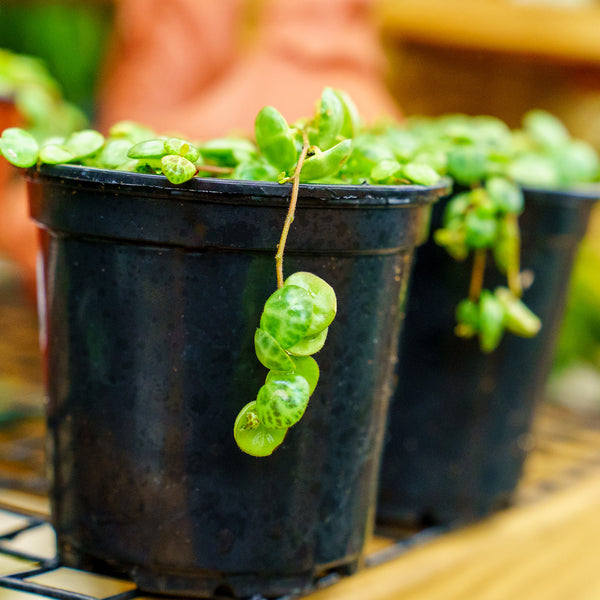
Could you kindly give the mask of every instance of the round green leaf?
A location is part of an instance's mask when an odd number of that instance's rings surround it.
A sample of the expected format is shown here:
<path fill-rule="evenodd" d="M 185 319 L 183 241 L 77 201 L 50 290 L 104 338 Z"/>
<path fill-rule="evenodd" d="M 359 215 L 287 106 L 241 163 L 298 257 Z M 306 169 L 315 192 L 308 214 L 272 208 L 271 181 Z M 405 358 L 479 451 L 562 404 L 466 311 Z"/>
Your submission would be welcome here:
<path fill-rule="evenodd" d="M 467 213 L 465 220 L 465 240 L 468 246 L 475 248 L 484 248 L 492 246 L 496 238 L 498 227 L 496 219 L 490 216 L 482 216 L 475 211 Z"/>
<path fill-rule="evenodd" d="M 128 139 L 120 138 L 115 138 L 107 141 L 98 156 L 98 165 L 103 168 L 114 169 L 127 162 L 128 160 L 128 152 L 131 147 L 131 143 Z"/>
<path fill-rule="evenodd" d="M 164 143 L 165 151 L 169 154 L 182 156 L 191 162 L 195 162 L 200 158 L 200 150 L 190 142 L 186 140 L 177 138 L 169 138 Z"/>
<path fill-rule="evenodd" d="M 77 159 L 82 159 L 96 154 L 104 145 L 104 136 L 97 131 L 89 129 L 76 132 L 70 135 L 65 142 L 64 147 Z"/>
<path fill-rule="evenodd" d="M 245 138 L 233 137 L 227 137 L 223 138 L 218 138 L 206 141 L 199 149 L 203 159 L 217 164 L 221 166 L 234 167 L 243 162 L 257 159 L 257 147 L 249 140 Z"/>
<path fill-rule="evenodd" d="M 484 153 L 476 147 L 468 145 L 463 147 L 456 148 L 449 153 L 448 158 L 448 173 L 459 183 L 465 185 L 469 185 L 482 180 L 486 174 L 486 157 Z"/>
<path fill-rule="evenodd" d="M 551 149 L 558 148 L 569 141 L 570 135 L 567 129 L 560 119 L 553 115 L 541 109 L 535 109 L 528 112 L 523 119 L 523 125 L 526 132 L 541 146 L 546 149 Z"/>
<path fill-rule="evenodd" d="M 0 150 L 8 162 L 18 167 L 25 168 L 31 167 L 37 162 L 39 149 L 38 145 L 34 137 L 25 130 L 18 128 L 7 128 L 2 133 L 0 140 Z"/>
<path fill-rule="evenodd" d="M 444 209 L 443 216 L 443 224 L 446 226 L 452 221 L 456 219 L 463 219 L 471 203 L 471 192 L 463 192 L 455 195 L 448 201 Z"/>
<path fill-rule="evenodd" d="M 74 160 L 74 156 L 63 146 L 54 144 L 46 144 L 39 150 L 39 158 L 42 163 L 49 164 L 57 164 L 68 163 Z"/>
<path fill-rule="evenodd" d="M 195 176 L 197 169 L 195 165 L 187 159 L 182 156 L 174 155 L 166 155 L 161 160 L 161 169 L 163 173 L 172 184 L 181 184 L 191 179 Z"/>
<path fill-rule="evenodd" d="M 279 177 L 279 171 L 274 168 L 269 162 L 256 159 L 252 159 L 247 162 L 240 163 L 235 169 L 231 177 L 236 180 L 272 181 L 277 181 Z"/>
<path fill-rule="evenodd" d="M 520 184 L 533 187 L 554 188 L 559 184 L 559 175 L 556 167 L 552 159 L 548 156 L 536 155 L 523 155 L 511 162 L 508 168 L 508 174 L 512 179 Z"/>
<path fill-rule="evenodd" d="M 258 359 L 266 368 L 281 371 L 293 371 L 294 364 L 292 359 L 281 346 L 274 337 L 264 330 L 259 328 L 255 334 L 255 351 Z"/>
<path fill-rule="evenodd" d="M 479 308 L 476 302 L 469 299 L 465 299 L 460 301 L 456 308 L 456 319 L 458 323 L 468 325 L 474 329 L 477 330 L 479 326 Z"/>
<path fill-rule="evenodd" d="M 502 304 L 495 295 L 487 290 L 483 290 L 480 297 L 479 307 L 480 311 L 479 320 L 479 340 L 481 350 L 485 353 L 492 352 L 499 344 L 504 331 L 504 324 L 505 312 Z"/>
<path fill-rule="evenodd" d="M 272 335 L 284 349 L 292 346 L 306 336 L 313 318 L 313 301 L 309 292 L 301 287 L 296 285 L 287 284 L 274 292 L 266 301 L 260 322 L 260 327 Z"/>
<path fill-rule="evenodd" d="M 288 277 L 285 282 L 285 286 L 290 285 L 300 287 L 309 293 L 313 303 L 312 320 L 308 328 L 305 333 L 305 336 L 314 336 L 329 326 L 335 317 L 337 310 L 337 301 L 335 292 L 331 286 L 325 281 L 313 273 L 300 271 L 293 274 Z"/>
<path fill-rule="evenodd" d="M 593 146 L 586 142 L 581 140 L 576 140 L 564 145 L 556 151 L 555 158 L 560 178 L 561 185 L 570 185 L 598 180 L 600 173 L 600 161 L 597 153 Z"/>
<path fill-rule="evenodd" d="M 240 412 L 237 417 L 234 424 L 234 438 L 238 446 L 243 452 L 256 457 L 264 457 L 272 454 L 273 452 L 283 441 L 288 429 L 278 428 L 270 428 L 261 423 L 256 423 L 257 418 L 256 401 L 252 401 L 245 406 Z"/>
<path fill-rule="evenodd" d="M 296 344 L 288 349 L 289 353 L 296 356 L 308 356 L 314 354 L 323 348 L 328 332 L 328 327 L 314 336 L 304 338 Z"/>
<path fill-rule="evenodd" d="M 260 422 L 269 428 L 282 428 L 286 429 L 297 423 L 303 415 L 309 400 L 309 385 L 304 377 L 294 374 L 282 374 L 273 378 L 262 386 L 257 396 L 256 403 L 256 409 Z"/>
<path fill-rule="evenodd" d="M 159 159 L 167 154 L 165 147 L 165 139 L 152 139 L 150 140 L 145 140 L 137 143 L 129 149 L 127 156 L 130 158 L 143 159 L 148 159 L 152 158 Z"/>
<path fill-rule="evenodd" d="M 419 185 L 429 186 L 434 184 L 439 181 L 441 177 L 435 169 L 429 165 L 425 164 L 421 164 L 414 162 L 403 164 L 402 171 L 406 178 Z"/>
<path fill-rule="evenodd" d="M 154 138 L 155 134 L 153 130 L 144 125 L 132 121 L 125 120 L 115 123 L 109 130 L 109 138 L 124 138 L 130 141 L 130 145 L 146 140 Z"/>
<path fill-rule="evenodd" d="M 294 367 L 293 374 L 300 375 L 306 379 L 309 384 L 309 394 L 312 395 L 318 383 L 320 372 L 317 362 L 310 356 L 293 356 Z M 266 383 L 283 375 L 291 374 L 280 371 L 274 371 L 272 370 L 267 374 Z"/>
<path fill-rule="evenodd" d="M 370 175 L 373 180 L 377 182 L 385 182 L 396 175 L 401 169 L 401 165 L 397 160 L 389 159 L 384 159 L 376 164 L 372 169 Z"/>
<path fill-rule="evenodd" d="M 503 213 L 520 214 L 524 207 L 524 198 L 522 189 L 506 179 L 499 177 L 493 177 L 486 181 L 485 187 L 493 203 L 497 210 Z"/>

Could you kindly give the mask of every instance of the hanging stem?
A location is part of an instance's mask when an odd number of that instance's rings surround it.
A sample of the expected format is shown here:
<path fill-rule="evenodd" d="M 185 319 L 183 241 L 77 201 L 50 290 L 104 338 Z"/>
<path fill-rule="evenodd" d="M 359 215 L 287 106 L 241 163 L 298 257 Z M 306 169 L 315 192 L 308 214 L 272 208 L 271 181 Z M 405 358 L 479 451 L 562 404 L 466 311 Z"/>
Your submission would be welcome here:
<path fill-rule="evenodd" d="M 469 292 L 469 299 L 476 302 L 479 298 L 483 285 L 484 276 L 486 261 L 486 249 L 475 249 L 472 271 Z"/>
<path fill-rule="evenodd" d="M 290 227 L 293 221 L 298 197 L 300 173 L 310 145 L 307 134 L 303 130 L 303 147 L 291 180 L 293 183 L 289 206 L 278 246 L 278 250 L 275 258 L 276 262 L 277 288 L 281 288 L 284 282 L 283 271 L 283 256 Z"/>
<path fill-rule="evenodd" d="M 507 274 L 508 286 L 514 295 L 521 298 L 522 292 L 522 285 L 520 275 L 520 231 L 518 225 L 518 219 L 517 215 L 511 214 L 506 217 L 510 220 L 511 230 L 517 238 L 515 251 L 510 258 L 510 262 L 507 267 Z"/>

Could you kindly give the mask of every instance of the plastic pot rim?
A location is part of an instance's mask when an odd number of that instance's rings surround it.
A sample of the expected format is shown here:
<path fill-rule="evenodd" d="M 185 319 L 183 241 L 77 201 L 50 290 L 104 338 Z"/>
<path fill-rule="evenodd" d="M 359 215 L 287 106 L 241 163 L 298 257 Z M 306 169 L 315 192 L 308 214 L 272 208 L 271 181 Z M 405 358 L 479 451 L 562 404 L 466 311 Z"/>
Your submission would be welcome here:
<path fill-rule="evenodd" d="M 274 182 L 195 177 L 191 180 L 182 184 L 171 184 L 164 175 L 137 173 L 77 165 L 38 165 L 26 170 L 26 180 L 35 181 L 41 178 L 53 178 L 72 186 L 103 186 L 124 193 L 138 194 L 140 188 L 154 190 L 157 196 L 162 195 L 191 200 L 199 194 L 211 194 L 217 202 L 219 196 L 226 196 L 229 202 L 233 196 L 259 201 L 263 199 L 287 204 L 293 185 Z M 364 205 L 382 206 L 431 204 L 450 193 L 452 186 L 450 178 L 443 178 L 436 184 L 428 186 L 414 184 L 406 185 L 379 185 L 363 184 L 357 185 L 335 184 L 299 184 L 299 196 L 303 199 L 313 199 L 324 205 Z"/>
<path fill-rule="evenodd" d="M 527 186 L 523 185 L 521 188 L 527 197 L 531 198 L 535 196 L 539 198 L 543 198 L 547 201 L 559 202 L 595 202 L 600 200 L 600 181 L 599 183 L 581 184 L 572 187 L 556 188 L 550 188 Z"/>

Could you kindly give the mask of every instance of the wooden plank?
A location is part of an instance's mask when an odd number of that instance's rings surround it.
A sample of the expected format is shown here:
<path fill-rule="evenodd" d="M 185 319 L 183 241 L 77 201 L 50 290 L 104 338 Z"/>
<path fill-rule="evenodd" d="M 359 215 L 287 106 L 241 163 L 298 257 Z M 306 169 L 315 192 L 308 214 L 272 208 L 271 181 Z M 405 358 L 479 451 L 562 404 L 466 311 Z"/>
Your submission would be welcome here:
<path fill-rule="evenodd" d="M 401 40 L 413 40 L 435 44 L 502 52 L 539 55 L 562 61 L 577 61 L 600 63 L 600 5 L 591 5 L 572 7 L 552 7 L 541 4 L 521 4 L 504 0 L 456 0 L 449 2 L 442 0 L 384 0 L 380 3 L 378 16 L 382 24 L 384 32 Z"/>
<path fill-rule="evenodd" d="M 37 495 L 18 490 L 0 489 L 0 508 L 46 518 L 50 517 L 50 506 L 48 498 L 45 496 Z"/>
<path fill-rule="evenodd" d="M 400 598 L 404 600 L 513 600 L 587 600 L 592 598 L 590 589 L 598 590 L 598 585 L 582 585 L 597 581 L 597 554 L 595 550 L 600 534 L 600 472 L 593 475 L 564 490 L 547 496 L 543 501 L 505 511 L 475 525 L 442 536 L 387 563 L 361 572 L 332 586 L 311 595 L 310 600 L 390 600 Z"/>

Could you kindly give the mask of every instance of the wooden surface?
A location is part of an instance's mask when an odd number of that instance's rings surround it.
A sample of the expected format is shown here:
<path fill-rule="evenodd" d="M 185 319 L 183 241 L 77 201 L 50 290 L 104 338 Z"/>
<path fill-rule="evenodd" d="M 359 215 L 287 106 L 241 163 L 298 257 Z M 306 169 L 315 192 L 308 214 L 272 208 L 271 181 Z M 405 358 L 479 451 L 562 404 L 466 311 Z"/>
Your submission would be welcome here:
<path fill-rule="evenodd" d="M 600 64 L 600 3 L 571 7 L 548 6 L 543 3 L 521 3 L 508 0 L 455 0 L 451 3 L 444 0 L 384 0 L 380 2 L 379 15 L 385 32 L 402 39 L 494 51 L 544 56 L 556 60 L 586 62 Z"/>
<path fill-rule="evenodd" d="M 536 422 L 535 442 L 515 506 L 478 523 L 440 536 L 380 566 L 369 569 L 310 596 L 311 600 L 595 600 L 600 599 L 600 576 L 598 550 L 600 535 L 600 430 L 596 417 L 586 424 L 586 418 L 555 407 L 543 406 Z"/>

